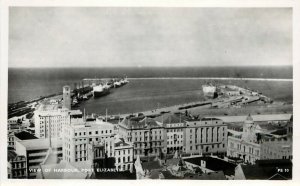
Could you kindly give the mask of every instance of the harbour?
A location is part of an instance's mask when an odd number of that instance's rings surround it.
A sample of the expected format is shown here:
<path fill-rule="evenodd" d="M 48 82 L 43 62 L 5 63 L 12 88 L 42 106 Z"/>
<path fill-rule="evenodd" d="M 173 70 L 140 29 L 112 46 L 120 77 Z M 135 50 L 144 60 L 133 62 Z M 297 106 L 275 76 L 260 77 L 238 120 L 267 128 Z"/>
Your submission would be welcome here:
<path fill-rule="evenodd" d="M 93 89 L 92 85 L 101 84 L 106 85 L 110 80 L 109 78 L 99 79 L 91 78 L 89 79 L 85 78 L 72 85 L 77 88 L 73 90 L 72 98 L 76 98 L 72 105 L 76 109 L 85 110 L 86 114 L 104 117 L 106 114 L 110 118 L 122 118 L 128 115 L 137 115 L 140 113 L 147 115 L 155 115 L 167 112 L 183 112 L 188 109 L 192 114 L 222 115 L 239 115 L 245 112 L 252 113 L 253 110 L 261 110 L 257 112 L 253 112 L 253 114 L 286 112 L 292 110 L 292 106 L 280 104 L 283 102 L 290 102 L 288 90 L 284 93 L 284 99 L 274 98 L 275 104 L 271 105 L 252 105 L 234 107 L 228 108 L 227 103 L 241 100 L 241 96 L 231 96 L 221 101 L 226 106 L 221 106 L 220 99 L 208 100 L 203 93 L 201 85 L 207 84 L 207 79 L 199 78 L 168 78 L 164 79 L 158 78 L 142 79 L 128 78 L 128 85 L 121 88 L 111 88 L 110 93 L 95 99 L 93 96 Z M 269 97 L 271 90 L 278 92 L 285 86 L 293 85 L 288 81 L 284 81 L 284 83 L 280 83 L 281 87 L 277 87 L 277 81 L 258 81 L 264 83 L 260 86 L 258 82 L 252 84 L 256 86 L 252 86 L 251 81 L 239 80 L 227 80 L 222 78 L 209 80 L 216 82 L 220 84 L 230 83 L 241 86 L 247 86 L 264 93 Z M 49 96 L 23 103 L 28 104 L 36 103 L 44 99 L 50 99 L 57 100 L 61 99 L 61 93 L 57 93 Z M 9 117 L 11 117 L 23 114 L 27 114 L 34 111 L 33 107 L 25 106 L 22 112 L 17 113 L 13 112 L 9 112 Z M 171 87 L 171 89 L 164 89 L 161 87 Z M 269 87 L 272 86 L 272 90 L 263 87 Z"/>

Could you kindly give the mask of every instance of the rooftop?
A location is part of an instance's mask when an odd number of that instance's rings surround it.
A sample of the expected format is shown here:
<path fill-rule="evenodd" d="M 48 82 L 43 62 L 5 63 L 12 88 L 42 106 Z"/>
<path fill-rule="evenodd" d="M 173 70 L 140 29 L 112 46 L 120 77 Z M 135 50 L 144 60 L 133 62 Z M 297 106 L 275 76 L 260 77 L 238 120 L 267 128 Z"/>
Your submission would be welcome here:
<path fill-rule="evenodd" d="M 50 142 L 49 138 L 47 139 L 34 139 L 18 141 L 16 142 L 21 144 L 28 150 L 45 149 L 46 149 L 50 147 Z M 51 140 L 52 147 L 62 147 L 62 141 L 61 139 L 53 138 Z"/>
<path fill-rule="evenodd" d="M 225 175 L 234 175 L 235 173 L 235 169 L 236 165 L 232 163 L 224 161 L 224 160 L 216 158 L 210 157 L 196 157 L 194 158 L 190 158 L 184 159 L 184 161 L 200 166 L 201 166 L 201 161 L 205 161 L 206 163 L 206 168 L 209 169 L 213 171 L 223 171 Z"/>
<path fill-rule="evenodd" d="M 141 162 L 143 170 L 147 170 L 146 169 L 148 170 L 161 169 L 162 167 L 159 162 L 160 161 L 150 161 L 146 162 L 142 162 L 142 164 Z"/>
<path fill-rule="evenodd" d="M 226 180 L 226 178 L 223 171 L 218 171 L 216 172 L 212 172 L 200 174 L 195 174 L 189 173 L 184 175 L 184 179 L 193 180 Z"/>
<path fill-rule="evenodd" d="M 37 138 L 37 137 L 28 132 L 24 131 L 17 133 L 15 133 L 15 135 L 16 137 L 21 140 L 38 139 Z"/>
<path fill-rule="evenodd" d="M 145 117 L 144 119 L 140 120 L 136 120 L 128 119 L 126 118 L 122 121 L 123 125 L 127 126 L 129 128 L 138 128 L 145 129 L 156 128 L 160 128 L 161 126 L 158 122 L 151 118 L 149 118 Z"/>
<path fill-rule="evenodd" d="M 130 146 L 130 144 L 125 142 L 123 138 L 119 138 L 121 139 L 115 143 L 115 147 L 123 147 Z"/>
<path fill-rule="evenodd" d="M 167 113 L 169 114 L 164 114 L 158 117 L 154 118 L 154 120 L 164 124 L 180 123 L 182 123 L 190 117 L 183 114 L 173 114 Z"/>
<path fill-rule="evenodd" d="M 246 179 L 292 179 L 292 164 L 291 160 L 277 159 L 279 160 L 258 160 L 255 165 L 241 165 L 241 167 Z M 280 170 L 290 170 L 288 171 L 278 171 Z"/>
<path fill-rule="evenodd" d="M 7 160 L 9 161 L 15 159 L 17 156 L 18 155 L 14 152 L 16 151 L 8 150 L 7 153 Z"/>
<path fill-rule="evenodd" d="M 252 115 L 253 121 L 286 121 L 290 120 L 292 114 L 269 114 L 265 115 Z M 248 116 L 217 116 L 216 118 L 220 119 L 227 123 L 230 122 L 242 122 L 246 121 L 246 120 Z"/>
<path fill-rule="evenodd" d="M 92 121 L 84 122 L 77 124 L 72 125 L 72 128 L 77 128 L 92 127 L 113 127 L 115 126 L 111 123 L 107 122 L 97 119 L 96 121 Z"/>

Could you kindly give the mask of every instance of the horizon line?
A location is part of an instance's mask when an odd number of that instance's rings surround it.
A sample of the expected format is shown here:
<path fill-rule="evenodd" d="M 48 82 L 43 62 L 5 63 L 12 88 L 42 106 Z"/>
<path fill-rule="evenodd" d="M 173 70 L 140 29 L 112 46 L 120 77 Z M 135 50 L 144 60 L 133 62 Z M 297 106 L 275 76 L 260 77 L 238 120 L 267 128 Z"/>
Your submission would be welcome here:
<path fill-rule="evenodd" d="M 100 67 L 102 66 L 90 67 L 82 67 L 78 66 L 68 67 L 63 66 L 59 67 L 38 67 L 8 67 L 8 69 L 27 69 L 32 68 L 39 69 L 54 68 L 52 69 L 65 68 L 71 68 L 75 69 L 82 68 L 193 68 L 197 67 L 198 68 L 202 67 L 207 68 L 226 67 L 262 67 L 293 67 L 293 65 L 241 65 L 233 66 L 235 65 L 231 65 L 227 66 L 108 66 Z"/>

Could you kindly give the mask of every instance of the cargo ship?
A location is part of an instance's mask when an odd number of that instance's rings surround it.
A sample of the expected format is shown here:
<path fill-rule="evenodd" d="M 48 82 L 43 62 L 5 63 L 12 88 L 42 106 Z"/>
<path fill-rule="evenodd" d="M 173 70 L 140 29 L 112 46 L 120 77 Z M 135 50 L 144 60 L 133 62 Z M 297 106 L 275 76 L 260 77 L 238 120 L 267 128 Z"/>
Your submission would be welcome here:
<path fill-rule="evenodd" d="M 101 85 L 95 86 L 93 88 L 93 92 L 92 90 L 94 98 L 101 97 L 109 94 L 110 92 L 109 86 L 108 85 L 104 85 L 100 84 Z"/>
<path fill-rule="evenodd" d="M 127 80 L 127 76 L 126 78 L 121 79 L 114 82 L 113 86 L 115 87 L 113 88 L 117 88 L 122 86 L 128 83 L 130 81 Z"/>
<path fill-rule="evenodd" d="M 212 98 L 216 98 L 217 96 L 217 87 L 211 84 L 205 84 L 207 85 L 202 85 L 203 92 L 205 97 Z"/>

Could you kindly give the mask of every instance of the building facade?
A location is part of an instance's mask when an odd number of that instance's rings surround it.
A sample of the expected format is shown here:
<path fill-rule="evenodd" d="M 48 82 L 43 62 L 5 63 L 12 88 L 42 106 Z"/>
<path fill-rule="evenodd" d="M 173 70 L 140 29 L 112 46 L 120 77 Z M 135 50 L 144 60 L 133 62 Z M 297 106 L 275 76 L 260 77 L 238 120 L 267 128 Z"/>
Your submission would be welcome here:
<path fill-rule="evenodd" d="M 88 149 L 88 145 L 94 143 L 103 143 L 105 147 L 105 152 L 108 157 L 114 157 L 114 140 L 115 134 L 114 129 L 114 125 L 110 123 L 104 122 L 100 120 L 97 120 L 93 122 L 86 122 L 81 124 L 71 125 L 65 125 L 64 129 L 63 144 L 63 160 L 69 162 L 88 161 L 89 159 Z"/>
<path fill-rule="evenodd" d="M 228 138 L 228 144 L 227 155 L 231 157 L 237 157 L 243 159 L 243 161 L 247 163 L 254 164 L 257 160 L 270 159 L 292 159 L 292 139 L 288 133 L 286 136 L 278 137 L 270 136 L 262 138 L 260 133 L 260 127 L 255 124 L 252 117 L 249 115 L 246 119 L 243 125 L 243 132 L 233 132 Z M 289 128 L 290 124 L 287 124 L 287 130 L 292 130 Z"/>
<path fill-rule="evenodd" d="M 185 123 L 184 134 L 183 151 L 188 154 L 212 154 L 210 153 L 222 154 L 226 153 L 227 145 L 227 126 L 222 120 L 214 118 L 204 118 L 200 120 L 187 120 Z"/>
<path fill-rule="evenodd" d="M 120 139 L 120 140 L 114 143 L 114 149 L 115 165 L 116 169 L 120 171 L 128 171 L 132 172 L 133 170 L 133 157 L 134 159 L 133 152 L 133 144 L 124 141 L 124 139 Z"/>
<path fill-rule="evenodd" d="M 26 159 L 27 171 L 26 169 L 27 174 L 27 178 L 35 178 L 36 176 L 37 171 L 40 167 L 40 165 L 45 159 L 48 153 L 49 149 L 53 149 L 55 151 L 58 158 L 62 158 L 62 143 L 60 139 L 49 139 L 33 139 L 29 140 L 26 140 L 16 141 L 16 153 L 20 156 L 24 156 Z"/>
<path fill-rule="evenodd" d="M 164 144 L 164 129 L 162 125 L 158 122 L 152 119 L 146 118 L 145 116 L 145 118 L 137 120 L 125 118 L 119 123 L 119 135 L 127 141 L 133 143 L 134 147 L 134 156 L 146 157 L 151 156 L 158 156 L 162 153 L 166 153 L 166 149 Z"/>
<path fill-rule="evenodd" d="M 10 160 L 9 162 L 10 166 L 10 172 L 7 174 L 10 175 L 10 178 L 17 179 L 23 179 L 27 178 L 27 166 L 26 157 L 24 156 L 16 156 L 15 158 Z"/>
<path fill-rule="evenodd" d="M 164 135 L 166 151 L 167 154 L 174 154 L 176 151 L 180 153 L 183 151 L 184 134 L 185 122 L 184 122 L 187 118 L 187 116 L 182 114 L 166 114 L 168 115 L 163 115 L 157 118 L 154 119 L 164 127 Z"/>
<path fill-rule="evenodd" d="M 70 110 L 62 108 L 46 109 L 44 108 L 37 109 L 34 114 L 35 122 L 35 135 L 39 138 L 58 138 L 62 136 L 62 131 L 63 125 L 66 125 L 74 122 L 73 120 L 80 122 L 84 121 L 83 120 L 82 112 L 79 110 Z"/>
<path fill-rule="evenodd" d="M 259 160 L 261 155 L 261 146 L 259 143 L 256 133 L 256 128 L 257 128 L 256 124 L 254 124 L 253 118 L 249 115 L 246 119 L 243 125 L 243 129 L 242 133 L 234 135 L 229 136 L 228 139 L 228 144 L 227 155 L 231 157 L 237 157 L 243 159 L 244 162 L 254 164 L 256 160 Z"/>

